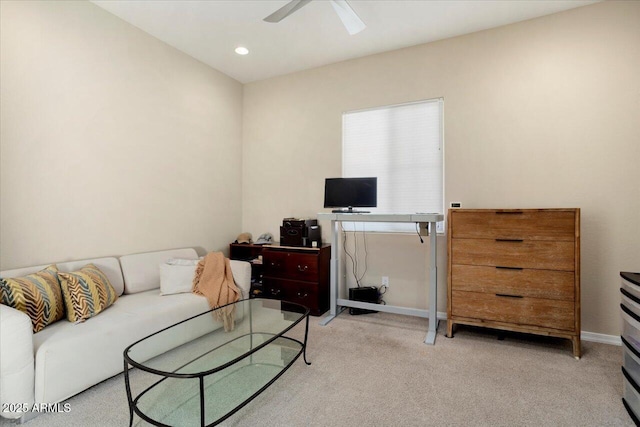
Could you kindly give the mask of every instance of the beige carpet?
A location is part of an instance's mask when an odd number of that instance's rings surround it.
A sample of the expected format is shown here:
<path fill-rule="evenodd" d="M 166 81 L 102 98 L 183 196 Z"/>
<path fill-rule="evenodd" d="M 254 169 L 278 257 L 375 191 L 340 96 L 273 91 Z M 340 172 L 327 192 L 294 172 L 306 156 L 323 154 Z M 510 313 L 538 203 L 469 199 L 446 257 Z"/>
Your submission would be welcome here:
<path fill-rule="evenodd" d="M 633 426 L 622 404 L 621 347 L 583 342 L 583 358 L 577 362 L 572 356 L 570 341 L 525 335 L 507 335 L 505 340 L 498 340 L 495 331 L 459 327 L 454 339 L 444 337 L 445 324 L 441 323 L 435 347 L 424 344 L 427 320 L 383 313 L 358 316 L 343 313 L 326 327 L 318 326 L 318 318 L 310 318 L 308 357 L 313 365 L 307 367 L 301 358 L 277 381 L 261 395 L 222 424 L 226 426 L 489 426 Z M 64 414 L 44 414 L 27 423 L 27 427 L 128 426 L 128 414 L 123 378 L 120 374 L 68 400 L 72 412 Z M 132 381 L 143 381 L 140 372 L 133 370 Z M 136 417 L 134 425 L 147 425 Z M 304 330 L 296 330 L 299 337 Z"/>

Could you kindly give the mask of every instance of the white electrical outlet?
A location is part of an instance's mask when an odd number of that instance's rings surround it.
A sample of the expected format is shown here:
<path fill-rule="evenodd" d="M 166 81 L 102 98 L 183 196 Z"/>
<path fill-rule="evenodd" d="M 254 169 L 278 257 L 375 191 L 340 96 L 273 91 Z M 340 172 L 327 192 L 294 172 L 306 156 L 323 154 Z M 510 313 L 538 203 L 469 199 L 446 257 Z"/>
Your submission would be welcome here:
<path fill-rule="evenodd" d="M 389 286 L 389 277 L 387 276 L 383 276 L 382 278 L 381 285 L 388 288 Z"/>

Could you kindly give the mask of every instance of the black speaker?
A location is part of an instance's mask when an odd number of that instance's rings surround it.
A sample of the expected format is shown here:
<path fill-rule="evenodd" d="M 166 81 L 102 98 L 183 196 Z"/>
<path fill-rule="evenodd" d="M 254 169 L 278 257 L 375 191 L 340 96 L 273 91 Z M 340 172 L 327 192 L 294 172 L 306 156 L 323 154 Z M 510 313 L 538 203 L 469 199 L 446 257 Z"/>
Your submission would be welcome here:
<path fill-rule="evenodd" d="M 373 286 L 367 286 L 369 287 L 349 288 L 349 300 L 362 302 L 375 303 L 379 303 L 379 297 L 377 288 Z M 352 315 L 356 315 L 372 313 L 377 313 L 377 311 L 367 309 L 353 308 L 349 308 L 349 313 Z"/>

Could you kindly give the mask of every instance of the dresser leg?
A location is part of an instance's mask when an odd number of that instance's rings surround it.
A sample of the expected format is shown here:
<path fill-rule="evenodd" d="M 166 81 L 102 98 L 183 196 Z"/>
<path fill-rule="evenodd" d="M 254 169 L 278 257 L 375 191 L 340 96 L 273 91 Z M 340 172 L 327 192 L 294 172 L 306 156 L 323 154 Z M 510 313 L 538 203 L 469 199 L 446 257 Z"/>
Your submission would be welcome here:
<path fill-rule="evenodd" d="M 579 360 L 581 356 L 581 345 L 579 336 L 576 336 L 572 338 L 573 350 L 573 354 L 576 359 Z"/>
<path fill-rule="evenodd" d="M 446 337 L 451 338 L 453 338 L 453 322 L 450 320 L 448 320 L 447 323 L 447 333 Z"/>

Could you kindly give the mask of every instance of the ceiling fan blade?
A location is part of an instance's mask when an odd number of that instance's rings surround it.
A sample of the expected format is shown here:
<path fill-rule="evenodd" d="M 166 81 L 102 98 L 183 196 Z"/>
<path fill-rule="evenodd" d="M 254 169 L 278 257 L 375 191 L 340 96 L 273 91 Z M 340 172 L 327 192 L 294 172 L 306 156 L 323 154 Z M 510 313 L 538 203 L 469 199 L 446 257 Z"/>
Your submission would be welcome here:
<path fill-rule="evenodd" d="M 293 0 L 262 20 L 272 23 L 276 23 L 280 21 L 296 11 L 310 2 L 312 0 Z"/>
<path fill-rule="evenodd" d="M 343 23 L 350 35 L 356 34 L 366 28 L 366 26 L 356 13 L 351 7 L 346 0 L 331 0 L 331 4 Z"/>

